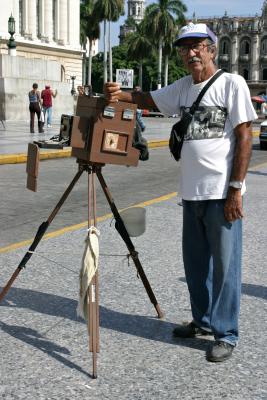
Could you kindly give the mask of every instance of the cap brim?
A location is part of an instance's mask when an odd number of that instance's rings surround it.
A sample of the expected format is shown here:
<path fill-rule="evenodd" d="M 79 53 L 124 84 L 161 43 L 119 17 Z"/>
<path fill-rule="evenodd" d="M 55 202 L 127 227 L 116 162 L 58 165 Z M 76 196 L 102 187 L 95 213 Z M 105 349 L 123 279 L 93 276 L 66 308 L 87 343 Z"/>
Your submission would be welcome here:
<path fill-rule="evenodd" d="M 181 41 L 184 39 L 189 38 L 209 38 L 210 36 L 208 34 L 204 33 L 187 33 L 189 34 L 185 34 L 178 38 L 173 44 L 175 46 L 179 46 Z"/>

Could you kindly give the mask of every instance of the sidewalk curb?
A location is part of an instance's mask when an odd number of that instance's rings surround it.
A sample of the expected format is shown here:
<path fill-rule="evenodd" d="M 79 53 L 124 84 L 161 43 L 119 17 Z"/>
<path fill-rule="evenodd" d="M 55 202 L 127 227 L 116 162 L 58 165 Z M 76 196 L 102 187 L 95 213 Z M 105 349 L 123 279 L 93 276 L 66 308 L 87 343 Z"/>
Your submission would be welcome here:
<path fill-rule="evenodd" d="M 68 148 L 61 150 L 52 150 L 46 151 L 40 150 L 40 160 L 54 159 L 59 158 L 66 158 L 71 157 L 71 149 L 69 146 Z M 6 154 L 0 155 L 0 165 L 10 164 L 25 163 L 27 162 L 27 154 L 25 153 L 19 153 L 17 154 Z M 164 147 L 168 145 L 168 140 L 154 140 L 156 141 L 151 141 L 147 144 L 149 148 Z"/>
<path fill-rule="evenodd" d="M 66 158 L 71 157 L 71 148 L 69 147 L 62 150 L 50 150 L 48 151 L 40 149 L 40 160 L 44 160 L 60 158 Z M 0 165 L 10 164 L 25 163 L 27 162 L 27 153 L 19 153 L 15 154 L 4 154 L 0 155 Z M 148 147 L 151 148 L 165 147 L 168 146 L 169 139 L 163 140 L 152 140 L 148 142 Z M 253 137 L 259 137 L 259 130 L 255 130 L 253 133 Z"/>

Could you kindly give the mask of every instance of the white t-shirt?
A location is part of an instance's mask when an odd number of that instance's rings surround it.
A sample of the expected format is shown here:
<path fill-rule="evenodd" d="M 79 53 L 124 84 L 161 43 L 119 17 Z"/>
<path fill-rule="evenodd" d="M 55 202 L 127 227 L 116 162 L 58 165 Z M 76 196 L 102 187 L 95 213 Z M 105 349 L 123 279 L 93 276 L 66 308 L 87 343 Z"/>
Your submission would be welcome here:
<path fill-rule="evenodd" d="M 251 102 L 249 89 L 244 79 L 239 75 L 227 73 L 223 73 L 211 86 L 204 95 L 189 127 L 182 147 L 181 162 L 180 196 L 186 200 L 198 200 L 221 199 L 226 197 L 232 168 L 235 144 L 234 128 L 239 124 L 256 119 L 257 115 Z M 191 75 L 181 78 L 170 85 L 150 93 L 159 110 L 166 115 L 182 114 L 183 110 L 191 106 L 208 80 L 194 85 Z M 245 183 L 242 189 L 242 195 L 245 190 Z"/>

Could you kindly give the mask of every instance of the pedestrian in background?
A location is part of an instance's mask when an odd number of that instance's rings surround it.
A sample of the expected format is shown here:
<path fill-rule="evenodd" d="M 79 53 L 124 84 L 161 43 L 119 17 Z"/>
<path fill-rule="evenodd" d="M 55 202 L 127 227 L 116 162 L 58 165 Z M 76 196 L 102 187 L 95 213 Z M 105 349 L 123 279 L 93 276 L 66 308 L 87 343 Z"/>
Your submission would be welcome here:
<path fill-rule="evenodd" d="M 38 121 L 38 130 L 39 134 L 44 132 L 42 122 L 40 121 L 41 107 L 41 98 L 40 93 L 38 90 L 38 85 L 37 83 L 33 83 L 32 88 L 28 95 L 29 99 L 30 123 L 30 132 L 34 134 L 34 126 L 35 114 L 37 115 Z"/>
<path fill-rule="evenodd" d="M 55 98 L 57 94 L 57 90 L 53 91 L 50 87 L 50 85 L 46 85 L 44 90 L 42 90 L 41 95 L 43 111 L 44 111 L 44 118 L 47 119 L 47 127 L 50 128 L 52 127 L 52 97 L 54 97 Z"/>
<path fill-rule="evenodd" d="M 258 117 L 251 102 L 249 88 L 241 75 L 224 72 L 209 88 L 202 99 L 185 134 L 181 153 L 180 170 L 180 193 L 183 200 L 183 234 L 182 245 L 185 274 L 190 296 L 192 321 L 185 325 L 178 325 L 173 331 L 173 336 L 181 338 L 193 338 L 197 336 L 213 335 L 215 340 L 207 349 L 206 355 L 207 361 L 220 362 L 230 358 L 239 338 L 239 330 L 238 323 L 240 306 L 241 290 L 242 220 L 244 215 L 242 197 L 246 190 L 245 178 L 251 154 L 252 144 L 252 133 L 251 122 Z M 182 28 L 175 42 L 184 64 L 190 74 L 161 89 L 146 93 L 137 91 L 127 92 L 121 90 L 119 84 L 110 82 L 104 85 L 105 98 L 111 102 L 122 101 L 136 103 L 139 107 L 156 108 L 165 114 L 172 115 L 177 113 L 181 115 L 190 109 L 201 90 L 217 71 L 215 62 L 217 49 L 217 36 L 204 24 L 190 24 Z M 209 115 L 208 120 L 201 122 L 200 115 L 205 112 Z"/>
<path fill-rule="evenodd" d="M 137 107 L 136 116 L 137 122 L 138 122 L 141 128 L 142 132 L 146 131 L 145 130 L 145 124 L 142 117 L 142 109 L 138 108 Z M 141 91 L 141 87 L 139 86 L 135 86 L 134 91 Z"/>

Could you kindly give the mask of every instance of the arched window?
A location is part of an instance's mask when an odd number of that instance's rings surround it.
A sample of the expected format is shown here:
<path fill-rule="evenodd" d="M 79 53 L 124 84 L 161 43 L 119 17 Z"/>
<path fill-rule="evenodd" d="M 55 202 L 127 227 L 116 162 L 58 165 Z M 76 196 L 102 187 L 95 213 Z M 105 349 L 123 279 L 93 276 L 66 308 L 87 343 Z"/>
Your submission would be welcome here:
<path fill-rule="evenodd" d="M 262 72 L 262 78 L 263 80 L 267 80 L 267 68 L 264 68 Z"/>
<path fill-rule="evenodd" d="M 243 55 L 250 54 L 250 42 L 247 40 L 243 40 L 241 44 L 241 53 L 239 54 Z"/>
<path fill-rule="evenodd" d="M 249 80 L 249 73 L 248 69 L 244 68 L 246 69 L 243 69 L 243 76 L 245 80 Z"/>
<path fill-rule="evenodd" d="M 229 40 L 225 39 L 222 39 L 220 45 L 220 54 L 229 54 L 230 52 L 230 45 Z"/>
<path fill-rule="evenodd" d="M 261 44 L 261 55 L 267 55 L 267 39 L 266 37 L 262 39 Z"/>
<path fill-rule="evenodd" d="M 65 68 L 62 64 L 61 66 L 61 81 L 64 82 L 65 82 Z"/>

